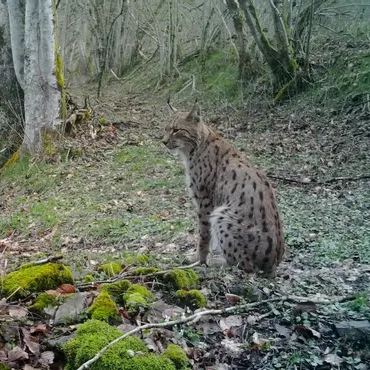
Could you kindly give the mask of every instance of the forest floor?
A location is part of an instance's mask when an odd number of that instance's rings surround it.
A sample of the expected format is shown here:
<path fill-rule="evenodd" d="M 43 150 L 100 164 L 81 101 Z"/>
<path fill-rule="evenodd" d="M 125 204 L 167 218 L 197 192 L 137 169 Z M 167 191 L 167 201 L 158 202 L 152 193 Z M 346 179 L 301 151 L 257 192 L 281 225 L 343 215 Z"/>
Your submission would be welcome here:
<path fill-rule="evenodd" d="M 370 111 L 362 106 L 331 112 L 313 108 L 284 104 L 265 110 L 247 108 L 243 111 L 210 107 L 203 111 L 205 120 L 232 142 L 269 175 L 278 193 L 278 200 L 285 228 L 287 253 L 275 280 L 268 280 L 256 275 L 248 275 L 235 269 L 195 267 L 200 276 L 199 288 L 207 299 L 207 308 L 225 308 L 235 305 L 233 293 L 241 297 L 246 288 L 252 291 L 247 300 L 278 299 L 245 311 L 241 309 L 229 314 L 205 317 L 176 334 L 171 340 L 185 347 L 193 369 L 370 369 L 370 181 L 369 177 L 370 149 Z M 36 162 L 24 159 L 3 172 L 0 184 L 0 240 L 2 272 L 11 271 L 23 263 L 62 254 L 64 263 L 72 268 L 77 285 L 89 273 L 97 280 L 109 279 L 96 268 L 103 263 L 118 261 L 128 254 L 149 254 L 151 266 L 167 269 L 188 264 L 187 254 L 196 250 L 196 216 L 194 208 L 186 193 L 183 166 L 161 144 L 162 128 L 170 118 L 166 105 L 149 99 L 149 94 L 122 93 L 119 83 L 114 83 L 106 91 L 103 99 L 90 101 L 93 111 L 90 121 L 79 126 L 76 135 L 60 144 L 65 149 L 60 160 L 57 152 L 52 151 L 53 160 Z M 46 321 L 32 315 L 17 317 L 15 313 L 2 327 L 12 333 L 13 344 L 19 342 L 21 325 L 30 329 L 45 321 L 50 327 L 39 339 L 42 351 L 49 350 L 57 331 L 50 320 Z M 160 284 L 151 286 L 156 297 L 175 307 L 172 292 L 163 291 Z M 28 362 L 36 368 L 42 368 L 25 343 L 22 348 L 30 354 L 30 360 L 20 359 L 15 361 L 21 369 Z M 64 329 L 58 327 L 58 334 L 70 335 L 75 327 L 66 325 Z M 71 93 L 82 107 L 83 94 L 78 90 Z M 61 368 L 57 355 L 52 368 Z M 99 131 L 92 135 L 88 122 Z"/>

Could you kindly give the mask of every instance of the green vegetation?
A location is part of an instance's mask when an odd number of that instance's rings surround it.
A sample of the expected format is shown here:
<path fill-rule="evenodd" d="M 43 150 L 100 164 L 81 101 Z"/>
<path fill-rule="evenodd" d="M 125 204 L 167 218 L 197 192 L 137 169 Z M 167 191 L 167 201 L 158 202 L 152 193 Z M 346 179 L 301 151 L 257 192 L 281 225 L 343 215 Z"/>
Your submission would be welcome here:
<path fill-rule="evenodd" d="M 181 289 L 188 288 L 188 289 L 196 287 L 198 283 L 198 276 L 194 270 L 192 269 L 188 269 L 186 270 L 174 270 L 166 274 L 164 278 L 168 281 L 170 282 L 170 284 L 174 285 L 176 289 Z"/>
<path fill-rule="evenodd" d="M 107 291 L 102 291 L 95 299 L 92 305 L 89 307 L 88 312 L 89 318 L 93 319 L 110 322 L 110 323 L 119 322 L 118 308 L 112 299 Z"/>
<path fill-rule="evenodd" d="M 121 265 L 115 262 L 110 263 L 104 264 L 100 266 L 99 267 L 98 271 L 103 272 L 107 275 L 107 276 L 112 277 L 118 274 L 121 270 Z"/>
<path fill-rule="evenodd" d="M 45 293 L 40 293 L 32 305 L 28 306 L 28 311 L 40 313 L 42 312 L 44 308 L 56 306 L 58 305 L 58 301 L 56 297 L 53 295 Z"/>
<path fill-rule="evenodd" d="M 8 274 L 4 278 L 2 291 L 5 296 L 13 294 L 12 299 L 28 295 L 33 292 L 38 292 L 50 289 L 55 289 L 62 284 L 67 283 L 73 284 L 73 279 L 71 270 L 62 264 L 58 263 L 49 263 L 42 265 L 38 265 L 32 266 L 32 264 L 24 265 L 18 270 Z"/>
<path fill-rule="evenodd" d="M 134 269 L 132 272 L 133 275 L 146 275 L 161 271 L 160 269 L 153 267 L 141 267 Z"/>
<path fill-rule="evenodd" d="M 150 306 L 150 304 L 154 297 L 152 293 L 145 287 L 141 285 L 136 284 L 132 284 L 124 295 L 123 297 L 125 304 L 127 310 L 130 315 L 134 316 L 138 314 L 146 311 Z"/>
<path fill-rule="evenodd" d="M 193 290 L 186 291 L 188 290 L 178 290 L 175 295 L 176 299 L 182 304 L 194 309 L 197 308 L 205 307 L 207 302 L 205 298 L 202 293 L 198 290 L 193 289 Z"/>
<path fill-rule="evenodd" d="M 131 370 L 145 370 L 149 368 L 155 370 L 174 370 L 175 368 L 169 359 L 163 356 L 150 355 L 144 342 L 135 337 L 129 337 L 112 346 L 109 350 L 107 350 L 101 358 L 90 367 L 93 370 L 110 370 L 114 369 Z M 103 322 L 96 320 L 89 320 L 80 326 L 77 330 L 75 337 L 62 346 L 68 360 L 65 370 L 72 370 L 77 368 L 90 359 L 106 345 L 123 334 L 121 331 Z M 130 352 L 134 353 L 133 358 Z M 140 355 L 136 353 L 140 352 Z"/>
<path fill-rule="evenodd" d="M 181 370 L 188 368 L 189 364 L 189 362 L 185 352 L 184 351 L 181 347 L 175 344 L 169 344 L 164 353 L 164 356 L 168 357 L 173 363 L 174 364 L 176 369 Z"/>
<path fill-rule="evenodd" d="M 125 293 L 129 288 L 132 285 L 130 281 L 126 280 L 121 280 L 116 282 L 103 284 L 99 287 L 100 291 L 104 291 L 108 292 L 111 297 L 118 303 L 123 303 L 123 293 Z"/>
<path fill-rule="evenodd" d="M 197 76 L 197 87 L 203 91 L 203 101 L 225 100 L 232 102 L 241 97 L 242 91 L 242 85 L 238 78 L 239 74 L 238 70 L 238 66 L 236 62 L 237 57 L 234 49 L 228 47 L 222 50 L 211 50 L 206 54 L 192 59 L 182 66 L 183 73 L 188 77 L 177 80 L 172 87 L 173 92 L 178 92 L 183 89 L 191 75 Z"/>

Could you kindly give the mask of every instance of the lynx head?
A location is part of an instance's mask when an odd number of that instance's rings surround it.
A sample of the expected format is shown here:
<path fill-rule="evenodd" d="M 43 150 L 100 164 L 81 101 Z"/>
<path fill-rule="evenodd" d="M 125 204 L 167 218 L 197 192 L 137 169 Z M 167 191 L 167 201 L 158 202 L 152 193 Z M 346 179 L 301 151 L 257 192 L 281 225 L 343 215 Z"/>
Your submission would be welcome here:
<path fill-rule="evenodd" d="M 162 141 L 170 151 L 182 154 L 186 154 L 197 147 L 201 142 L 204 135 L 204 130 L 205 126 L 203 123 L 199 114 L 200 108 L 196 102 L 190 113 L 179 112 L 171 106 L 172 105 L 168 102 L 171 109 L 174 113 L 169 124 L 165 128 L 165 132 Z"/>

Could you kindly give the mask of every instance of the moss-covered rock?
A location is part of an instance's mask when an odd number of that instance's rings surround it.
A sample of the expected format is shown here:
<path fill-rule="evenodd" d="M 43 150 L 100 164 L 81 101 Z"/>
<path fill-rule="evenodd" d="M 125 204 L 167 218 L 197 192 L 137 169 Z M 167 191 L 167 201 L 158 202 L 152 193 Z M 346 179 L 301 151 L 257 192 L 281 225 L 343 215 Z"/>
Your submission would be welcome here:
<path fill-rule="evenodd" d="M 17 298 L 28 295 L 29 293 L 42 291 L 51 289 L 55 289 L 62 284 L 66 283 L 73 284 L 73 278 L 71 270 L 62 264 L 58 263 L 49 263 L 42 265 L 36 265 L 28 264 L 23 266 L 18 270 L 6 275 L 3 284 L 3 291 L 4 297 L 14 293 L 13 298 Z"/>
<path fill-rule="evenodd" d="M 40 293 L 37 297 L 33 304 L 28 307 L 29 312 L 34 312 L 41 313 L 45 308 L 49 307 L 53 307 L 58 305 L 58 301 L 54 295 L 49 294 L 45 293 Z"/>
<path fill-rule="evenodd" d="M 110 296 L 108 292 L 102 291 L 96 298 L 93 303 L 88 310 L 88 314 L 91 319 L 93 319 L 110 322 L 114 322 L 119 320 L 118 311 L 117 307 L 115 303 Z"/>
<path fill-rule="evenodd" d="M 98 269 L 99 272 L 104 272 L 107 276 L 112 277 L 116 275 L 122 270 L 121 265 L 115 262 L 111 262 L 113 263 L 109 263 L 101 265 Z"/>
<path fill-rule="evenodd" d="M 108 292 L 114 301 L 121 304 L 123 303 L 123 294 L 130 288 L 132 284 L 130 281 L 126 280 L 122 280 L 112 283 L 107 283 L 100 285 L 99 290 Z"/>
<path fill-rule="evenodd" d="M 153 267 L 139 267 L 135 269 L 131 272 L 132 274 L 133 275 L 146 275 L 161 271 L 160 270 L 160 269 Z"/>
<path fill-rule="evenodd" d="M 175 370 L 175 367 L 167 357 L 163 356 L 150 355 L 146 346 L 138 337 L 128 337 L 109 348 L 90 368 L 92 370 L 113 370 L 117 369 L 124 370 L 144 370 L 148 369 L 155 370 Z M 93 357 L 105 346 L 112 341 L 122 335 L 121 331 L 103 322 L 95 320 L 89 320 L 83 324 L 77 329 L 76 336 L 63 345 L 63 350 L 66 354 L 67 360 L 66 370 L 74 370 Z M 134 357 L 131 355 L 134 350 Z"/>
<path fill-rule="evenodd" d="M 181 347 L 175 344 L 169 344 L 165 351 L 163 355 L 170 359 L 173 364 L 177 370 L 188 368 L 189 364 L 189 362 L 185 352 Z"/>
<path fill-rule="evenodd" d="M 145 287 L 141 285 L 137 284 L 132 284 L 124 295 L 123 297 L 125 304 L 127 310 L 129 314 L 133 316 L 146 311 L 150 307 L 150 303 L 151 303 L 154 297 L 152 293 Z"/>
<path fill-rule="evenodd" d="M 182 289 L 187 288 L 189 289 L 194 288 L 197 286 L 199 278 L 195 271 L 193 269 L 183 270 L 177 269 L 179 270 L 174 270 L 170 272 L 165 275 L 165 279 L 175 286 L 176 289 Z"/>
<path fill-rule="evenodd" d="M 206 299 L 200 291 L 195 289 L 190 291 L 182 290 L 178 290 L 175 295 L 176 299 L 180 302 L 179 303 L 187 306 L 191 308 L 198 308 L 205 307 L 207 302 L 206 303 Z"/>

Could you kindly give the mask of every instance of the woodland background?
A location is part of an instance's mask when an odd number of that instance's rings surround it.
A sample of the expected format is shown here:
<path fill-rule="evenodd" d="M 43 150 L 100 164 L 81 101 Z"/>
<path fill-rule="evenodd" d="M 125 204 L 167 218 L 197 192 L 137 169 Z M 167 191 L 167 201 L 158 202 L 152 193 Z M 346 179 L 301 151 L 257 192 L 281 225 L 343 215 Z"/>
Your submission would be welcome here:
<path fill-rule="evenodd" d="M 0 360 L 14 369 L 64 368 L 70 358 L 60 346 L 75 335 L 76 326 L 92 317 L 92 303 L 101 293 L 102 283 L 127 276 L 153 293 L 153 303 L 141 305 L 138 313 L 130 311 L 128 300 L 112 296 L 114 320 L 109 322 L 127 332 L 143 323 L 163 321 L 165 313 L 197 309 L 177 299 L 178 290 L 157 275 L 133 276 L 139 256 L 145 255 L 144 267 L 160 269 L 159 273 L 188 263 L 187 253 L 196 247 L 196 211 L 186 194 L 183 166 L 161 146 L 162 128 L 171 118 L 167 103 L 168 96 L 176 108 L 188 110 L 197 98 L 206 122 L 218 131 L 269 176 L 277 190 L 279 207 L 283 218 L 287 253 L 274 281 L 246 275 L 236 269 L 194 268 L 199 282 L 184 284 L 185 291 L 196 288 L 205 297 L 207 308 L 236 310 L 203 317 L 200 321 L 141 333 L 149 349 L 159 355 L 171 342 L 182 346 L 188 359 L 180 364 L 197 369 L 369 369 L 370 307 L 370 1 L 291 0 L 235 1 L 125 0 L 60 0 L 47 8 L 48 0 L 0 1 L 0 235 L 1 302 Z M 53 262 L 55 257 L 74 274 L 69 286 L 42 285 L 31 291 L 24 288 L 6 291 L 6 280 L 25 263 Z M 10 28 L 20 31 L 26 45 L 48 49 L 49 61 L 32 48 L 23 48 L 10 42 Z M 38 297 L 45 291 L 57 296 L 55 310 L 45 307 L 35 313 L 32 309 Z M 60 101 L 58 118 L 47 108 L 54 106 L 53 95 Z M 8 18 L 9 3 L 16 10 L 19 18 Z M 91 347 L 84 360 L 91 358 L 102 346 Z M 42 22 L 32 22 L 31 4 Z M 41 140 L 33 146 L 29 133 Z M 239 309 L 238 303 L 253 305 Z"/>

